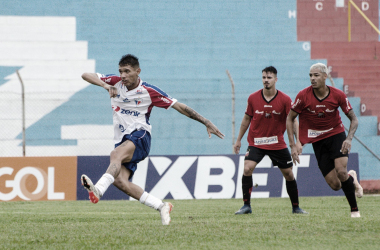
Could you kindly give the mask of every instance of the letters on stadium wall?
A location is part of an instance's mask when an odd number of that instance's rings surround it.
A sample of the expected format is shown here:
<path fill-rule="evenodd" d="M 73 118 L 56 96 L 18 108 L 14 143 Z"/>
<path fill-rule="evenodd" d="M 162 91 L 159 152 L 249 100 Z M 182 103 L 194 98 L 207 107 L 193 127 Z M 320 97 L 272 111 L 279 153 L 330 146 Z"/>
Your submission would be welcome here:
<path fill-rule="evenodd" d="M 244 156 L 234 155 L 185 156 L 150 156 L 140 163 L 132 181 L 160 199 L 219 199 L 242 198 L 241 183 L 241 177 L 243 173 L 244 161 Z M 80 175 L 85 173 L 96 182 L 104 173 L 109 164 L 109 156 L 80 156 L 76 157 L 0 157 L 0 201 L 62 200 L 88 200 L 88 193 L 80 184 Z M 342 191 L 334 191 L 328 186 L 320 172 L 314 155 L 305 154 L 300 156 L 301 163 L 292 168 L 296 176 L 300 196 L 332 196 L 343 195 Z M 256 168 L 253 175 L 254 187 L 252 193 L 252 198 L 287 197 L 285 182 L 280 170 L 273 166 L 269 158 L 265 157 Z M 102 199 L 107 200 L 132 199 L 112 185 Z M 359 173 L 358 164 L 358 153 L 352 153 L 349 158 L 348 169 L 353 169 Z"/>
<path fill-rule="evenodd" d="M 160 199 L 219 199 L 242 198 L 241 181 L 244 164 L 244 156 L 234 155 L 188 156 L 180 156 L 150 156 L 138 164 L 138 168 L 133 178 L 133 182 Z M 300 156 L 301 163 L 292 168 L 296 177 L 300 196 L 343 196 L 343 191 L 333 191 L 325 181 L 319 169 L 314 155 L 306 154 Z M 255 169 L 253 176 L 254 187 L 252 193 L 252 197 L 257 198 L 280 197 L 287 197 L 285 182 L 280 170 L 272 165 L 270 159 L 266 156 Z M 84 173 L 94 180 L 98 180 L 105 171 L 109 164 L 109 156 L 84 157 L 78 156 L 78 176 Z M 111 186 L 103 198 L 111 200 L 122 199 L 132 199 L 113 186 Z M 359 174 L 357 153 L 352 153 L 349 158 L 348 169 L 353 169 Z M 77 180 L 77 200 L 88 199 L 88 194 L 81 186 L 79 177 Z"/>

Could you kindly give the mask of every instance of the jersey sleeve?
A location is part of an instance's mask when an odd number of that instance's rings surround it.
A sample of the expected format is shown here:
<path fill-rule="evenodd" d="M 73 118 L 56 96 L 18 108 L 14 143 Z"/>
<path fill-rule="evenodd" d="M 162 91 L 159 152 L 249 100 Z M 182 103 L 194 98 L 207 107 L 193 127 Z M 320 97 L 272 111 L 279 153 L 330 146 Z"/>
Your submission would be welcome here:
<path fill-rule="evenodd" d="M 290 97 L 288 95 L 285 103 L 285 111 L 288 116 L 289 113 L 292 105 L 292 101 Z"/>
<path fill-rule="evenodd" d="M 152 105 L 158 107 L 168 109 L 172 106 L 177 102 L 177 100 L 171 97 L 163 91 L 157 87 L 156 86 L 144 83 L 143 85 L 147 90 L 150 96 L 152 103 Z"/>
<path fill-rule="evenodd" d="M 302 97 L 303 97 L 303 93 L 301 92 L 299 92 L 296 97 L 294 103 L 292 103 L 291 108 L 294 111 L 299 114 L 303 112 L 302 111 L 304 107 L 305 104 Z"/>
<path fill-rule="evenodd" d="M 252 96 L 251 96 L 248 98 L 247 105 L 246 109 L 245 114 L 251 117 L 255 116 L 254 115 L 254 109 L 252 103 L 253 103 L 251 99 L 252 99 Z"/>
<path fill-rule="evenodd" d="M 101 80 L 107 84 L 110 85 L 114 86 L 114 85 L 120 81 L 121 81 L 121 77 L 113 74 L 104 75 L 99 73 L 97 73 L 98 76 L 100 80 Z"/>
<path fill-rule="evenodd" d="M 339 105 L 344 113 L 347 114 L 351 109 L 352 111 L 352 107 L 348 99 L 344 93 L 343 92 L 339 92 Z"/>

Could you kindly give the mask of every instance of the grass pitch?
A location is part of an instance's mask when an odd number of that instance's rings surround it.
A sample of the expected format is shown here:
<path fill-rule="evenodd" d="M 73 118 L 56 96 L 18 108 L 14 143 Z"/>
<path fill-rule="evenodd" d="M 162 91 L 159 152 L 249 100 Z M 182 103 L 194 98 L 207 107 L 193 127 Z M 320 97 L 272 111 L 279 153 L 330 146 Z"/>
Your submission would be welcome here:
<path fill-rule="evenodd" d="M 88 201 L 0 202 L 0 249 L 167 249 L 359 249 L 380 249 L 380 196 L 365 196 L 357 201 L 362 218 L 350 218 L 349 207 L 345 197 L 300 197 L 301 207 L 310 213 L 309 215 L 292 215 L 289 198 L 252 199 L 253 214 L 247 215 L 233 215 L 242 205 L 242 200 L 173 200 L 172 223 L 168 226 L 163 226 L 158 212 L 135 201 L 101 201 L 95 205 Z"/>

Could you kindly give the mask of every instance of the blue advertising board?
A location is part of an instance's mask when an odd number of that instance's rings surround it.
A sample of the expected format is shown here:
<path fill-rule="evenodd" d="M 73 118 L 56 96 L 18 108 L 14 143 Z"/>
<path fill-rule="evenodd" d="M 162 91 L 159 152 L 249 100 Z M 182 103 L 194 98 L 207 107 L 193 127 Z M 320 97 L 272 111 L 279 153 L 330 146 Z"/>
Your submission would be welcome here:
<path fill-rule="evenodd" d="M 219 199 L 242 198 L 241 183 L 241 177 L 243 173 L 244 161 L 244 155 L 204 155 L 196 156 L 168 155 L 166 156 L 149 156 L 143 161 L 139 163 L 132 182 L 138 185 L 148 192 L 160 199 Z M 300 156 L 300 163 L 292 168 L 298 184 L 299 196 L 343 196 L 342 190 L 336 191 L 332 190 L 325 181 L 320 171 L 314 154 L 304 154 Z M 272 165 L 270 159 L 266 156 L 257 166 L 252 176 L 254 185 L 252 192 L 252 198 L 288 197 L 286 190 L 285 181 L 280 170 Z M 95 183 L 105 172 L 109 164 L 109 156 L 78 156 L 78 177 L 82 174 L 88 175 Z M 101 199 L 108 200 L 132 199 L 112 185 Z M 349 158 L 347 170 L 355 170 L 359 177 L 358 154 L 353 152 Z M 88 199 L 88 193 L 82 188 L 79 177 L 77 183 L 77 200 L 83 200 Z"/>

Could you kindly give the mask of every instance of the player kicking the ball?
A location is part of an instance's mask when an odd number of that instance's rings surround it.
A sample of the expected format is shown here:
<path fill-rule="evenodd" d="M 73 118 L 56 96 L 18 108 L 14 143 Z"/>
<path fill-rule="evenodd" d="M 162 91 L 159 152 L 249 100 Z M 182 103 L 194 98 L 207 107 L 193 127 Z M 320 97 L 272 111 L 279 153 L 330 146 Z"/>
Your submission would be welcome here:
<path fill-rule="evenodd" d="M 357 180 L 356 172 L 352 170 L 347 173 L 347 169 L 348 155 L 351 148 L 351 142 L 358 125 L 358 121 L 346 96 L 341 90 L 327 86 L 325 82 L 327 77 L 328 70 L 325 64 L 318 63 L 311 66 L 309 74 L 311 85 L 299 92 L 289 114 L 287 121 L 287 128 L 291 150 L 292 158 L 298 162 L 300 161 L 298 156 L 302 151 L 302 145 L 307 143 L 312 143 L 316 158 L 321 172 L 329 186 L 336 191 L 342 189 L 351 208 L 351 218 L 361 217 L 358 209 L 355 194 L 359 199 L 363 194 L 363 190 Z M 288 129 L 293 127 L 299 114 L 300 132 L 300 142 L 303 144 L 294 143 L 292 131 Z M 350 126 L 347 138 L 338 109 L 340 106 L 342 110 L 350 120 Z"/>
<path fill-rule="evenodd" d="M 212 133 L 223 139 L 224 136 L 213 123 L 199 114 L 191 108 L 171 97 L 157 87 L 142 81 L 139 77 L 141 71 L 138 59 L 134 56 L 129 54 L 122 57 L 119 63 L 119 70 L 120 76 L 112 75 L 104 75 L 93 73 L 83 73 L 82 78 L 92 84 L 102 87 L 108 91 L 111 99 L 111 103 L 113 111 L 114 136 L 115 148 L 110 155 L 110 164 L 105 174 L 94 185 L 88 176 L 82 174 L 81 179 L 82 184 L 89 193 L 89 197 L 92 203 L 97 203 L 111 184 L 115 185 L 120 190 L 144 204 L 159 211 L 163 225 L 169 225 L 170 221 L 170 213 L 173 207 L 171 203 L 163 201 L 146 192 L 140 187 L 130 181 L 137 168 L 137 163 L 145 159 L 149 154 L 151 142 L 151 126 L 149 122 L 150 113 L 154 106 L 167 109 L 171 107 L 180 113 L 189 117 L 205 125 L 210 139 Z"/>
<path fill-rule="evenodd" d="M 247 139 L 249 144 L 245 157 L 244 166 L 244 171 L 242 179 L 242 188 L 244 205 L 234 214 L 247 214 L 252 212 L 250 201 L 253 184 L 252 175 L 255 168 L 265 155 L 269 156 L 274 166 L 278 166 L 286 180 L 286 187 L 292 206 L 292 212 L 298 214 L 308 214 L 299 207 L 298 190 L 296 181 L 292 170 L 293 162 L 286 144 L 284 140 L 284 134 L 286 127 L 286 119 L 291 107 L 291 100 L 289 96 L 276 89 L 277 75 L 277 70 L 272 66 L 262 69 L 262 75 L 263 89 L 255 92 L 249 96 L 246 111 L 240 127 L 240 131 L 234 146 L 235 153 L 238 154 L 240 150 L 242 138 L 249 126 Z M 298 142 L 298 122 L 292 128 Z"/>

